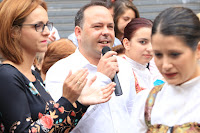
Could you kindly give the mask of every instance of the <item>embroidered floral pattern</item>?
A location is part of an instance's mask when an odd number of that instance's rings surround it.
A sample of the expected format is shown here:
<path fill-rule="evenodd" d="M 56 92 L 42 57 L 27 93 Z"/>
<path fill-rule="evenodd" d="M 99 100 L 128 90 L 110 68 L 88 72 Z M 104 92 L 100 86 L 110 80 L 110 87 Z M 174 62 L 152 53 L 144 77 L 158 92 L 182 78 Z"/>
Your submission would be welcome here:
<path fill-rule="evenodd" d="M 1 122 L 0 124 L 0 133 L 3 132 L 4 132 L 4 126 Z"/>
<path fill-rule="evenodd" d="M 141 91 L 146 89 L 147 88 L 140 87 L 139 83 L 135 74 L 133 70 L 133 72 L 135 80 L 135 85 L 136 93 L 139 93 Z"/>
<path fill-rule="evenodd" d="M 19 121 L 18 121 L 14 123 L 11 127 L 9 132 L 14 132 L 17 127 L 18 126 L 22 123 Z"/>
<path fill-rule="evenodd" d="M 168 127 L 164 125 L 156 124 L 158 125 L 152 125 L 148 127 L 148 129 L 147 133 L 167 133 L 167 132 L 169 128 L 170 127 Z"/>
<path fill-rule="evenodd" d="M 37 95 L 41 95 L 39 93 L 31 81 L 29 84 L 29 90 L 33 93 L 31 94 Z"/>
<path fill-rule="evenodd" d="M 42 116 L 40 119 L 41 123 L 45 128 L 50 129 L 52 128 L 53 124 L 53 117 L 52 119 L 50 115 L 44 115 L 46 116 Z"/>
<path fill-rule="evenodd" d="M 157 94 L 162 88 L 164 84 L 163 85 L 155 86 L 151 91 L 149 94 L 149 95 L 146 102 L 145 109 L 145 121 L 147 126 L 149 126 L 152 124 L 150 123 L 151 117 L 151 112 L 156 98 Z"/>
<path fill-rule="evenodd" d="M 37 128 L 33 127 L 31 129 L 31 133 L 37 133 L 38 132 Z"/>
<path fill-rule="evenodd" d="M 140 87 L 139 83 L 135 74 L 133 70 L 133 72 L 135 81 L 135 85 L 136 93 L 139 93 L 141 91 L 146 89 L 147 88 Z M 126 60 L 126 57 L 123 56 L 122 58 Z"/>
<path fill-rule="evenodd" d="M 42 132 L 56 132 L 65 131 L 67 133 L 67 132 L 72 130 L 77 124 L 80 119 L 82 117 L 83 113 L 81 108 L 78 112 L 73 111 L 75 110 L 70 110 L 68 111 L 64 109 L 64 107 L 59 105 L 59 103 L 55 103 L 54 101 L 50 101 L 50 104 L 48 105 L 51 105 L 57 109 L 57 112 L 56 110 L 52 111 L 48 110 L 46 111 L 50 113 L 49 114 L 45 114 L 39 113 L 38 116 L 38 121 L 37 121 L 33 124 L 31 130 L 30 128 L 29 132 L 41 132 L 42 129 Z M 57 114 L 65 115 L 63 114 L 66 113 L 67 113 L 67 117 L 63 118 L 65 119 L 59 118 L 59 116 Z M 79 118 L 78 120 L 76 117 L 76 116 L 78 113 L 78 116 L 81 116 L 81 117 L 77 117 Z M 30 121 L 28 118 L 27 121 Z M 53 102 L 53 106 L 52 104 Z M 77 104 L 76 106 L 78 106 Z M 47 108 L 49 108 L 48 106 Z"/>
<path fill-rule="evenodd" d="M 199 133 L 200 131 L 200 124 L 198 123 L 185 123 L 187 124 L 180 125 L 176 125 L 172 127 L 169 127 L 165 125 L 155 124 L 157 125 L 151 125 L 148 129 L 147 133 L 167 133 L 167 132 L 169 129 L 171 133 Z"/>

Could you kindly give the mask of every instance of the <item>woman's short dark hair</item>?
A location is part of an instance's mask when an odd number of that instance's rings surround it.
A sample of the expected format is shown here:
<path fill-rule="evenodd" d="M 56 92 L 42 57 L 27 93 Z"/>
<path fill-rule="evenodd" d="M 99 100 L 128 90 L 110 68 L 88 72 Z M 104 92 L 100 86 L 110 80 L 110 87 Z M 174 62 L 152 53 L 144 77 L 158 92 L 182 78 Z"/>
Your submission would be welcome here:
<path fill-rule="evenodd" d="M 196 15 L 191 9 L 183 7 L 172 7 L 167 9 L 166 9 L 159 14 L 154 21 L 154 22 L 152 30 L 152 36 L 157 33 L 159 33 L 168 36 L 176 36 L 183 40 L 187 46 L 191 48 L 193 50 L 195 50 L 199 41 L 200 41 L 200 22 L 197 16 Z"/>

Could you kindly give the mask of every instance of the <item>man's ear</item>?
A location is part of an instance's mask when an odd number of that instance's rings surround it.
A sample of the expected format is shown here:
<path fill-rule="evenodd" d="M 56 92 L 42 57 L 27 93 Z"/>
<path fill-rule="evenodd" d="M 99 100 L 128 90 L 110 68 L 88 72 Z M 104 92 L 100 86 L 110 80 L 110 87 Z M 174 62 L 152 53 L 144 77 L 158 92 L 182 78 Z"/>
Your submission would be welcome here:
<path fill-rule="evenodd" d="M 124 38 L 122 42 L 123 42 L 123 45 L 126 50 L 129 50 L 130 48 L 130 41 L 126 38 Z"/>
<path fill-rule="evenodd" d="M 77 38 L 77 40 L 80 40 L 81 38 L 81 30 L 82 32 L 81 27 L 77 26 L 76 25 L 74 32 L 75 30 L 75 34 Z"/>
<path fill-rule="evenodd" d="M 17 39 L 18 37 L 18 40 L 21 36 L 21 28 L 18 26 L 13 26 L 11 29 L 11 36 L 13 39 Z"/>

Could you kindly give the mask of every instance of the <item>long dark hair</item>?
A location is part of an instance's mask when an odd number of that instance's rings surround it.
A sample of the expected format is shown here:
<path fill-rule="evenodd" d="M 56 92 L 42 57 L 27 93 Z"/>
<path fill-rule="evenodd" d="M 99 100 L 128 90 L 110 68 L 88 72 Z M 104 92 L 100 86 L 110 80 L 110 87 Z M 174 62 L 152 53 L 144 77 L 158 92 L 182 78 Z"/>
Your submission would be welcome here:
<path fill-rule="evenodd" d="M 115 33 L 115 37 L 118 32 L 119 34 L 119 30 L 117 26 L 118 25 L 118 21 L 121 15 L 124 14 L 126 9 L 132 9 L 135 13 L 135 17 L 138 18 L 140 17 L 138 9 L 136 7 L 131 1 L 127 0 L 119 0 L 121 1 L 116 1 L 114 4 L 114 18 L 115 28 L 114 26 Z"/>

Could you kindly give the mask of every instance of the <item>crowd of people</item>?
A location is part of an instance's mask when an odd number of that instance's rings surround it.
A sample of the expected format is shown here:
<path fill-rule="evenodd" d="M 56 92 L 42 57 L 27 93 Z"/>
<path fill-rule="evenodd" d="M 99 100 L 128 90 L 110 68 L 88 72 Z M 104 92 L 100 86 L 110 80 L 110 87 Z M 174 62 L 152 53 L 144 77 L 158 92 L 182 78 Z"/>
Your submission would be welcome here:
<path fill-rule="evenodd" d="M 74 32 L 67 38 L 60 38 L 56 27 L 53 27 L 53 23 L 49 21 L 46 2 L 42 0 L 3 0 L 0 4 L 0 54 L 4 59 L 0 66 L 0 132 L 26 132 L 35 133 L 39 132 L 92 133 L 175 133 L 181 132 L 194 133 L 200 132 L 200 119 L 197 114 L 200 110 L 199 86 L 200 70 L 200 23 L 199 14 L 195 14 L 191 9 L 184 7 L 173 7 L 165 9 L 157 16 L 153 22 L 145 18 L 141 18 L 138 10 L 131 0 L 93 0 L 79 9 L 75 17 L 75 25 Z M 123 94 L 119 96 L 114 93 L 116 86 L 120 86 Z M 102 54 L 102 49 L 107 46 L 113 50 Z M 117 77 L 119 82 L 112 80 Z"/>

